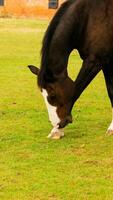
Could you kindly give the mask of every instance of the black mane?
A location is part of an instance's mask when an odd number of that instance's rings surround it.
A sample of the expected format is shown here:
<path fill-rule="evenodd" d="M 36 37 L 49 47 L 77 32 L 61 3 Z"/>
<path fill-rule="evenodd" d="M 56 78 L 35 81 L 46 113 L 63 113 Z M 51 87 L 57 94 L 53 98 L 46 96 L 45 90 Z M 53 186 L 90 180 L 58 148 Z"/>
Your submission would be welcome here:
<path fill-rule="evenodd" d="M 39 75 L 38 82 L 39 87 L 43 88 L 47 80 L 47 82 L 53 82 L 54 80 L 53 76 L 51 72 L 48 67 L 49 53 L 49 51 L 52 39 L 55 32 L 60 21 L 60 20 L 65 13 L 66 11 L 72 3 L 76 1 L 77 0 L 68 0 L 62 4 L 60 8 L 55 15 L 49 25 L 43 39 L 41 53 L 41 66 Z M 47 78 L 46 76 L 47 73 Z"/>

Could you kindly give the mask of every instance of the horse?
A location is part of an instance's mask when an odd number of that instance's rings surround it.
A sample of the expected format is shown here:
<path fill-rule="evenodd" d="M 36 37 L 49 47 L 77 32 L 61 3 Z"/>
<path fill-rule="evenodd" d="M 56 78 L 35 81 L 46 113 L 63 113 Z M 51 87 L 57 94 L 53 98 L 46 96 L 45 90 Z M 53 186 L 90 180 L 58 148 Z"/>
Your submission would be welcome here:
<path fill-rule="evenodd" d="M 53 128 L 47 138 L 58 139 L 64 136 L 64 127 L 73 122 L 71 113 L 73 106 L 82 93 L 98 73 L 102 70 L 104 75 L 108 93 L 111 103 L 113 109 L 113 0 L 67 0 L 60 7 L 51 21 L 45 33 L 42 44 L 41 55 L 41 65 L 40 69 L 32 65 L 28 66 L 32 73 L 37 74 L 38 81 L 38 85 L 43 96 L 48 110 L 49 118 Z M 82 60 L 82 66 L 78 74 L 77 78 L 73 81 L 68 75 L 67 69 L 68 59 L 70 54 L 75 48 L 78 52 Z M 112 121 L 107 131 L 108 134 L 113 135 L 113 117 Z"/>

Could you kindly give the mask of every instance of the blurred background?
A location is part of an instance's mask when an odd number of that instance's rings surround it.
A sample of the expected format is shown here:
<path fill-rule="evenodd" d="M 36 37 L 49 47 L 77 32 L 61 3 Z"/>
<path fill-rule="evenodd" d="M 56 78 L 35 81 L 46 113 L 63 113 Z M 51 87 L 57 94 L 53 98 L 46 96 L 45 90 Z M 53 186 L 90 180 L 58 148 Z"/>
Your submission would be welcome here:
<path fill-rule="evenodd" d="M 0 0 L 0 16 L 5 17 L 10 17 L 14 16 L 17 17 L 21 16 L 34 17 L 49 17 L 53 16 L 53 15 L 56 11 L 56 10 L 60 5 L 60 4 L 64 2 L 64 0 Z"/>

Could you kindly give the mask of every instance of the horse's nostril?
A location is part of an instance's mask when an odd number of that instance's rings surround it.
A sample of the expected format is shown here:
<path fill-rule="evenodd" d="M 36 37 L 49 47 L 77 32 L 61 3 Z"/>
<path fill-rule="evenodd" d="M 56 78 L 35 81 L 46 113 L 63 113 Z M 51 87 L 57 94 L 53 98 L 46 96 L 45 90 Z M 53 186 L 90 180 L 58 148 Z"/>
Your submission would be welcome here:
<path fill-rule="evenodd" d="M 59 123 L 59 128 L 64 128 L 67 124 L 72 123 L 72 116 L 70 115 L 68 116 Z"/>
<path fill-rule="evenodd" d="M 70 114 L 67 118 L 68 123 L 72 123 L 72 116 Z"/>

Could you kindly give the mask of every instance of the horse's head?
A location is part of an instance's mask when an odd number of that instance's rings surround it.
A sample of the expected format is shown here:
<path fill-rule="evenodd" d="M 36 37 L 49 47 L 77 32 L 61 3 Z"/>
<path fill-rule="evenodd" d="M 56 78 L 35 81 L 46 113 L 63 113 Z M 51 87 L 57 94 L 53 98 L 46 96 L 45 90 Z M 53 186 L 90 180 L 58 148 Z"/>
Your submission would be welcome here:
<path fill-rule="evenodd" d="M 67 124 L 72 123 L 71 108 L 72 110 L 73 103 L 72 99 L 74 90 L 74 82 L 68 76 L 63 77 L 63 79 L 59 78 L 58 81 L 56 81 L 52 83 L 46 83 L 45 87 L 43 88 L 41 88 L 41 92 L 44 98 L 47 108 L 49 116 L 50 121 L 53 126 L 54 127 L 58 127 L 56 128 L 60 129 L 64 128 Z M 39 74 L 39 69 L 34 66 L 28 66 L 32 72 L 33 73 L 37 75 Z"/>

